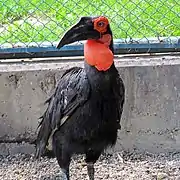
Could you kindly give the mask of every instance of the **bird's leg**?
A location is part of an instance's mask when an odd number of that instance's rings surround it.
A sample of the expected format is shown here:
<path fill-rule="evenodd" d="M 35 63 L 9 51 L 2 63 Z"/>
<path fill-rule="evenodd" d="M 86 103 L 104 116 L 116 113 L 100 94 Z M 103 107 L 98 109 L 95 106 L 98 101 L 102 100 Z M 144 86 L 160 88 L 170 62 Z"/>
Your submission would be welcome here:
<path fill-rule="evenodd" d="M 59 143 L 57 143 L 61 141 L 59 140 L 56 141 L 55 137 L 56 138 L 59 136 L 55 136 L 53 143 L 53 150 L 59 165 L 60 166 L 63 177 L 60 179 L 65 180 L 70 180 L 69 173 L 69 167 L 71 159 L 71 155 L 68 150 L 65 146 L 63 146 Z"/>
<path fill-rule="evenodd" d="M 61 169 L 63 173 L 63 180 L 70 180 L 69 173 L 69 168 L 67 169 Z M 64 178 L 64 176 L 65 176 L 65 177 Z"/>
<path fill-rule="evenodd" d="M 94 167 L 94 163 L 92 162 L 88 162 L 87 164 L 87 168 L 89 179 L 90 180 L 94 180 L 94 171 L 95 173 Z"/>
<path fill-rule="evenodd" d="M 70 180 L 69 172 L 69 168 L 70 160 L 69 159 L 67 160 L 68 159 L 64 160 L 64 159 L 59 160 L 59 157 L 57 157 L 58 163 L 60 166 L 62 174 L 63 175 L 62 180 Z"/>
<path fill-rule="evenodd" d="M 89 178 L 89 180 L 94 180 L 94 176 L 95 172 L 94 165 L 98 159 L 101 154 L 101 150 L 97 151 L 91 150 L 93 149 L 88 149 L 86 153 L 86 157 L 85 162 L 86 160 L 88 174 Z"/>

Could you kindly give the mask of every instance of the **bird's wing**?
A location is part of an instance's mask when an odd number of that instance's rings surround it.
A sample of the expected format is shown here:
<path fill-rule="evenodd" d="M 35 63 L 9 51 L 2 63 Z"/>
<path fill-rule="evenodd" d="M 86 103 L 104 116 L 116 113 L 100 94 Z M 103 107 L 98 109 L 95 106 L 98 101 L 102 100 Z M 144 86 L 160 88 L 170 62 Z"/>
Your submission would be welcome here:
<path fill-rule="evenodd" d="M 75 67 L 66 71 L 61 78 L 58 84 L 54 93 L 46 102 L 48 106 L 43 116 L 41 117 L 42 119 L 39 126 L 40 128 L 38 134 L 37 141 L 36 139 L 37 148 L 35 149 L 40 152 L 36 152 L 37 156 L 43 152 L 44 151 L 40 149 L 44 149 L 47 144 L 48 139 L 51 146 L 51 139 L 55 131 L 59 129 L 68 119 L 76 109 L 88 100 L 89 95 L 90 91 L 90 87 L 85 73 L 83 69 L 79 67 Z M 39 146 L 39 150 L 38 150 L 38 146 Z"/>
<path fill-rule="evenodd" d="M 89 90 L 90 90 L 88 81 L 84 71 L 82 68 L 75 67 L 70 69 L 66 72 L 65 72 L 60 81 L 53 96 L 51 98 L 49 102 L 48 112 L 52 116 L 50 117 L 51 121 L 52 129 L 54 129 L 55 125 L 59 127 L 63 124 L 64 124 L 66 118 L 67 120 L 76 109 L 76 108 L 83 104 L 88 98 L 89 94 Z"/>

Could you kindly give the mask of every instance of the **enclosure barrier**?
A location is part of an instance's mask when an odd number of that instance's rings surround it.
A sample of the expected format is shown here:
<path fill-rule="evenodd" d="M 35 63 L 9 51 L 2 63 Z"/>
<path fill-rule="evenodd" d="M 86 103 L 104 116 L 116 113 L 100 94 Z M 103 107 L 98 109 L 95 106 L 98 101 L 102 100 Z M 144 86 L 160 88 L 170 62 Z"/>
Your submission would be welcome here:
<path fill-rule="evenodd" d="M 115 50 L 115 54 L 140 53 L 176 52 L 180 51 L 180 25 L 179 21 L 180 17 L 180 1 L 178 0 L 126 0 L 121 1 L 115 0 L 109 0 L 97 1 L 93 0 L 89 1 L 45 0 L 38 0 L 32 1 L 26 0 L 22 1 L 6 0 L 4 1 L 0 1 L 0 59 L 17 58 L 50 57 L 73 56 L 79 56 L 83 55 L 83 47 L 81 42 L 66 46 L 59 50 L 55 49 L 57 44 L 64 32 L 82 16 L 104 15 L 108 17 L 116 40 L 114 44 Z"/>

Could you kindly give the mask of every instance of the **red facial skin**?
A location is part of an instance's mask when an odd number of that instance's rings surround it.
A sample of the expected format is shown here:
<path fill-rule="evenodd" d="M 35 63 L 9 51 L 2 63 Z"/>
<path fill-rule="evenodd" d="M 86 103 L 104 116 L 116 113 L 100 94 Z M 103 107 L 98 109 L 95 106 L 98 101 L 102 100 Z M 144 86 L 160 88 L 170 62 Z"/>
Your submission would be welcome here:
<path fill-rule="evenodd" d="M 92 66 L 94 66 L 100 71 L 104 71 L 108 70 L 111 66 L 113 62 L 113 54 L 111 50 L 109 48 L 110 43 L 112 38 L 110 34 L 104 34 L 100 39 L 96 40 L 87 40 L 84 47 L 84 53 L 85 59 L 88 64 Z M 107 31 L 108 20 L 104 17 L 100 17 L 94 20 L 94 29 L 95 29 L 101 33 L 103 34 L 103 33 Z"/>

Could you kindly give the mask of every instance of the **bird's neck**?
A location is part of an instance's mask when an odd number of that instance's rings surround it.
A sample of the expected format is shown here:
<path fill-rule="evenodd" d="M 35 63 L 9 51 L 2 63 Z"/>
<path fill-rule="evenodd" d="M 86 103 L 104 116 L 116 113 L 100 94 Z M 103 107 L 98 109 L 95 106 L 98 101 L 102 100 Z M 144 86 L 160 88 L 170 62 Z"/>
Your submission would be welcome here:
<path fill-rule="evenodd" d="M 112 42 L 112 38 L 110 34 L 105 34 L 107 35 L 103 35 L 99 40 L 87 40 L 84 47 L 84 54 L 86 63 L 90 65 L 90 66 L 94 66 L 98 71 L 106 71 L 112 66 L 113 62 L 113 58 L 114 58 L 112 50 L 109 47 Z"/>
<path fill-rule="evenodd" d="M 86 75 L 93 90 L 94 91 L 101 92 L 103 91 L 105 93 L 111 91 L 112 85 L 113 82 L 116 81 L 117 77 L 119 76 L 118 71 L 115 66 L 114 63 L 113 61 L 113 63 L 109 69 L 105 71 L 100 71 L 95 67 L 90 65 L 85 61 L 84 67 Z"/>

